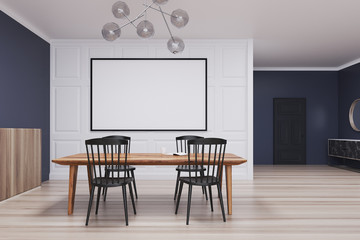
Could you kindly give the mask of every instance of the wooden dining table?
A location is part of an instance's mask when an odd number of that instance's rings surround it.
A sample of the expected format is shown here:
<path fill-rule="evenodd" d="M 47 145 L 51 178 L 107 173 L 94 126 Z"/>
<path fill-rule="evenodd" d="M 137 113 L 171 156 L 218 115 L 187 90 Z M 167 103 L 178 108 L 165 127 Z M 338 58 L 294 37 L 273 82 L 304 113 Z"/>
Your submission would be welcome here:
<path fill-rule="evenodd" d="M 91 190 L 91 186 L 89 177 L 91 169 L 88 165 L 88 159 L 86 153 L 81 153 L 72 155 L 52 160 L 52 162 L 57 164 L 69 166 L 69 181 L 68 204 L 68 215 L 72 215 L 74 210 L 74 206 L 76 187 L 77 180 L 78 166 L 82 165 L 86 165 L 88 171 L 89 191 Z M 175 165 L 188 165 L 188 156 L 178 156 L 165 154 L 155 153 L 129 153 L 127 159 L 127 164 L 130 165 Z M 228 214 L 231 215 L 232 213 L 232 165 L 239 165 L 247 162 L 247 160 L 234 154 L 226 153 L 224 159 L 226 178 L 227 204 Z"/>

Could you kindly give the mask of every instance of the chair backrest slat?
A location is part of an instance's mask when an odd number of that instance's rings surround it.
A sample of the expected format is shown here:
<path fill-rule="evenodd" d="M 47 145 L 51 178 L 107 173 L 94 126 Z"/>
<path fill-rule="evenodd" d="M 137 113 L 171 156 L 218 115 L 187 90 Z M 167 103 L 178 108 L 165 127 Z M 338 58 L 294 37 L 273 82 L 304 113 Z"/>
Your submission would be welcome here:
<path fill-rule="evenodd" d="M 215 163 L 213 164 L 217 167 L 213 167 L 212 170 L 212 176 L 215 176 L 216 174 L 215 169 L 219 169 L 219 164 L 218 166 L 217 162 L 220 162 L 218 161 L 216 162 L 217 158 L 217 144 L 213 145 L 214 152 L 212 161 Z M 211 153 L 211 145 L 209 151 L 209 157 Z"/>
<path fill-rule="evenodd" d="M 130 153 L 131 139 L 132 138 L 128 136 L 118 135 L 110 135 L 102 138 L 105 139 L 114 139 L 127 140 L 128 142 L 128 153 Z"/>
<path fill-rule="evenodd" d="M 188 149 L 188 147 L 187 143 L 189 140 L 202 139 L 204 138 L 200 136 L 190 135 L 183 135 L 185 136 L 180 136 L 176 137 L 176 151 L 179 152 L 184 152 L 186 153 L 191 152 L 191 149 Z M 194 152 L 194 149 L 192 149 L 192 152 Z"/>
<path fill-rule="evenodd" d="M 104 179 L 105 184 L 113 184 L 121 178 L 126 178 L 126 175 L 119 174 L 124 172 L 118 172 L 118 174 L 114 174 L 111 178 L 106 177 L 102 175 L 102 167 L 113 169 L 111 170 L 120 169 L 121 164 L 126 167 L 127 163 L 128 140 L 120 139 L 110 139 L 99 138 L 95 139 L 85 140 L 89 169 L 91 169 L 90 174 L 91 181 L 100 178 Z"/>
<path fill-rule="evenodd" d="M 128 142 L 127 154 L 128 153 L 130 153 L 131 139 L 131 137 L 122 135 L 110 135 L 102 138 L 105 139 L 114 139 L 127 140 Z M 119 173 L 123 171 L 120 171 L 120 169 L 111 169 L 112 172 L 117 172 L 117 174 L 121 174 Z M 129 172 L 126 172 L 127 176 L 128 178 L 129 176 Z M 118 149 L 114 152 L 117 152 L 121 149 Z"/>
<path fill-rule="evenodd" d="M 204 176 L 206 183 L 214 183 L 220 182 L 222 175 L 225 154 L 225 150 L 227 142 L 227 140 L 219 138 L 204 138 L 202 139 L 188 140 L 188 149 L 192 148 L 200 150 L 195 150 L 193 154 L 189 152 L 188 155 L 188 161 L 189 167 L 193 166 L 200 168 L 206 168 L 205 174 Z M 193 175 L 189 172 L 189 178 L 195 178 L 196 182 L 198 177 L 197 174 Z"/>

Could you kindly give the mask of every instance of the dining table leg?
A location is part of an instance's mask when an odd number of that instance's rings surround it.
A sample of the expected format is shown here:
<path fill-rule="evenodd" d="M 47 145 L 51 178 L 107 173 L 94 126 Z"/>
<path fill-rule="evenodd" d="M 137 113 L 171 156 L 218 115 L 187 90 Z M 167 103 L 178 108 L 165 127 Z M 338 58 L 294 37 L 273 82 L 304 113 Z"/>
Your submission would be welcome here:
<path fill-rule="evenodd" d="M 228 214 L 231 215 L 232 215 L 232 167 L 231 165 L 227 165 L 225 166 L 226 174 L 226 182 L 227 198 Z"/>
<path fill-rule="evenodd" d="M 73 215 L 75 196 L 77 179 L 78 167 L 77 165 L 70 165 L 69 178 L 69 185 L 68 204 L 68 215 Z"/>

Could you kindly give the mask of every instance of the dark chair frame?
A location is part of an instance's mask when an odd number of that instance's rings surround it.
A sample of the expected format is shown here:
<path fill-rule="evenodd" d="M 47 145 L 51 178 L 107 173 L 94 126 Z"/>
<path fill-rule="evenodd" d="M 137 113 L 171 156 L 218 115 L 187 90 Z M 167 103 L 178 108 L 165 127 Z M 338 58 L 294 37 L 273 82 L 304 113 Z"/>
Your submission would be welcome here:
<path fill-rule="evenodd" d="M 136 183 L 134 171 L 137 169 L 133 166 L 128 165 L 126 168 L 124 166 L 120 166 L 119 172 L 120 171 L 127 171 L 127 172 L 133 179 L 133 186 L 135 194 L 136 199 L 138 199 L 138 197 Z M 103 137 L 103 139 L 114 139 L 127 140 L 128 142 L 128 153 L 130 153 L 131 141 L 131 137 L 127 136 L 117 135 L 113 135 L 109 136 Z M 110 174 L 112 171 L 111 169 L 107 168 L 105 170 L 105 176 L 110 176 Z M 104 188 L 102 193 L 104 196 L 104 201 L 106 201 L 107 193 L 107 188 Z M 119 170 L 115 170 L 116 173 Z"/>
<path fill-rule="evenodd" d="M 195 166 L 182 165 L 178 165 L 175 170 L 177 171 L 177 176 L 175 190 L 174 196 L 174 200 L 176 200 L 176 198 L 179 187 L 181 172 L 187 172 L 185 173 L 194 172 L 200 172 L 200 174 L 204 174 L 203 173 L 206 169 L 198 167 L 199 166 L 193 167 Z M 189 140 L 202 139 L 204 138 L 200 136 L 190 135 L 183 135 L 185 136 L 180 136 L 176 137 L 176 151 L 179 152 L 183 152 L 187 153 L 192 151 L 189 149 L 187 144 Z M 207 190 L 206 192 L 206 187 L 203 187 L 202 190 L 203 194 L 205 194 L 206 201 L 207 199 L 208 201 Z"/>
<path fill-rule="evenodd" d="M 175 214 L 177 214 L 184 182 L 189 185 L 188 194 L 187 213 L 186 224 L 189 224 L 190 209 L 191 205 L 192 187 L 195 186 L 208 187 L 211 209 L 213 212 L 213 204 L 211 187 L 216 184 L 222 212 L 223 220 L 225 223 L 226 221 L 224 206 L 221 187 L 221 182 L 223 170 L 224 161 L 224 157 L 226 148 L 227 141 L 225 139 L 215 138 L 203 138 L 205 139 L 191 140 L 188 141 L 188 148 L 193 147 L 194 149 L 194 154 L 188 153 L 188 165 L 191 166 L 191 165 L 200 166 L 207 169 L 203 176 L 199 176 L 197 171 L 193 175 L 189 172 L 189 177 L 180 177 L 180 187 L 177 201 L 176 206 Z"/>
<path fill-rule="evenodd" d="M 131 185 L 133 179 L 124 172 L 118 171 L 116 176 L 108 177 L 102 175 L 102 167 L 114 169 L 121 169 L 118 167 L 122 165 L 127 166 L 128 140 L 112 139 L 106 139 L 98 138 L 85 141 L 86 149 L 88 160 L 88 164 L 90 179 L 91 189 L 86 220 L 86 226 L 88 225 L 95 189 L 98 186 L 96 209 L 95 214 L 98 214 L 99 201 L 101 193 L 101 188 L 116 187 L 122 186 L 123 199 L 125 216 L 126 225 L 128 225 L 128 211 L 127 206 L 126 185 L 129 185 L 130 193 L 134 214 L 136 214 L 136 211 L 133 193 Z M 103 160 L 101 160 L 101 156 L 103 156 Z"/>

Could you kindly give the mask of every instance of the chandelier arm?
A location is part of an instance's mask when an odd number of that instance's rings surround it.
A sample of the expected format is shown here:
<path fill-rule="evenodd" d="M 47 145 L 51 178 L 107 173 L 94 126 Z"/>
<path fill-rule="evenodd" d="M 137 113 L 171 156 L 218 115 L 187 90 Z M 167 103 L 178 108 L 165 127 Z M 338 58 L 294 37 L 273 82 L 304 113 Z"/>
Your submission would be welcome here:
<path fill-rule="evenodd" d="M 174 38 L 172 34 L 168 24 L 164 15 L 164 13 L 159 5 L 159 9 L 162 15 L 168 30 L 171 37 L 173 41 L 174 42 L 175 42 Z"/>
<path fill-rule="evenodd" d="M 138 19 L 140 15 L 142 15 L 145 11 L 146 13 L 147 9 L 148 9 L 156 2 L 152 2 L 149 6 L 146 6 L 148 7 L 144 9 L 135 19 Z"/>
<path fill-rule="evenodd" d="M 144 16 L 144 14 L 140 15 L 134 19 L 125 24 L 118 28 L 120 29 L 128 25 L 133 23 L 135 21 Z"/>
<path fill-rule="evenodd" d="M 161 12 L 161 11 L 153 7 L 149 6 L 145 4 L 143 4 L 143 6 L 148 7 L 151 9 L 152 9 L 156 11 Z M 165 14 L 171 17 L 177 17 L 173 15 L 166 12 L 162 12 Z"/>
<path fill-rule="evenodd" d="M 137 19 L 131 20 L 125 15 L 124 15 L 129 22 L 129 23 L 133 25 L 136 30 L 136 27 L 134 23 L 133 22 Z"/>

